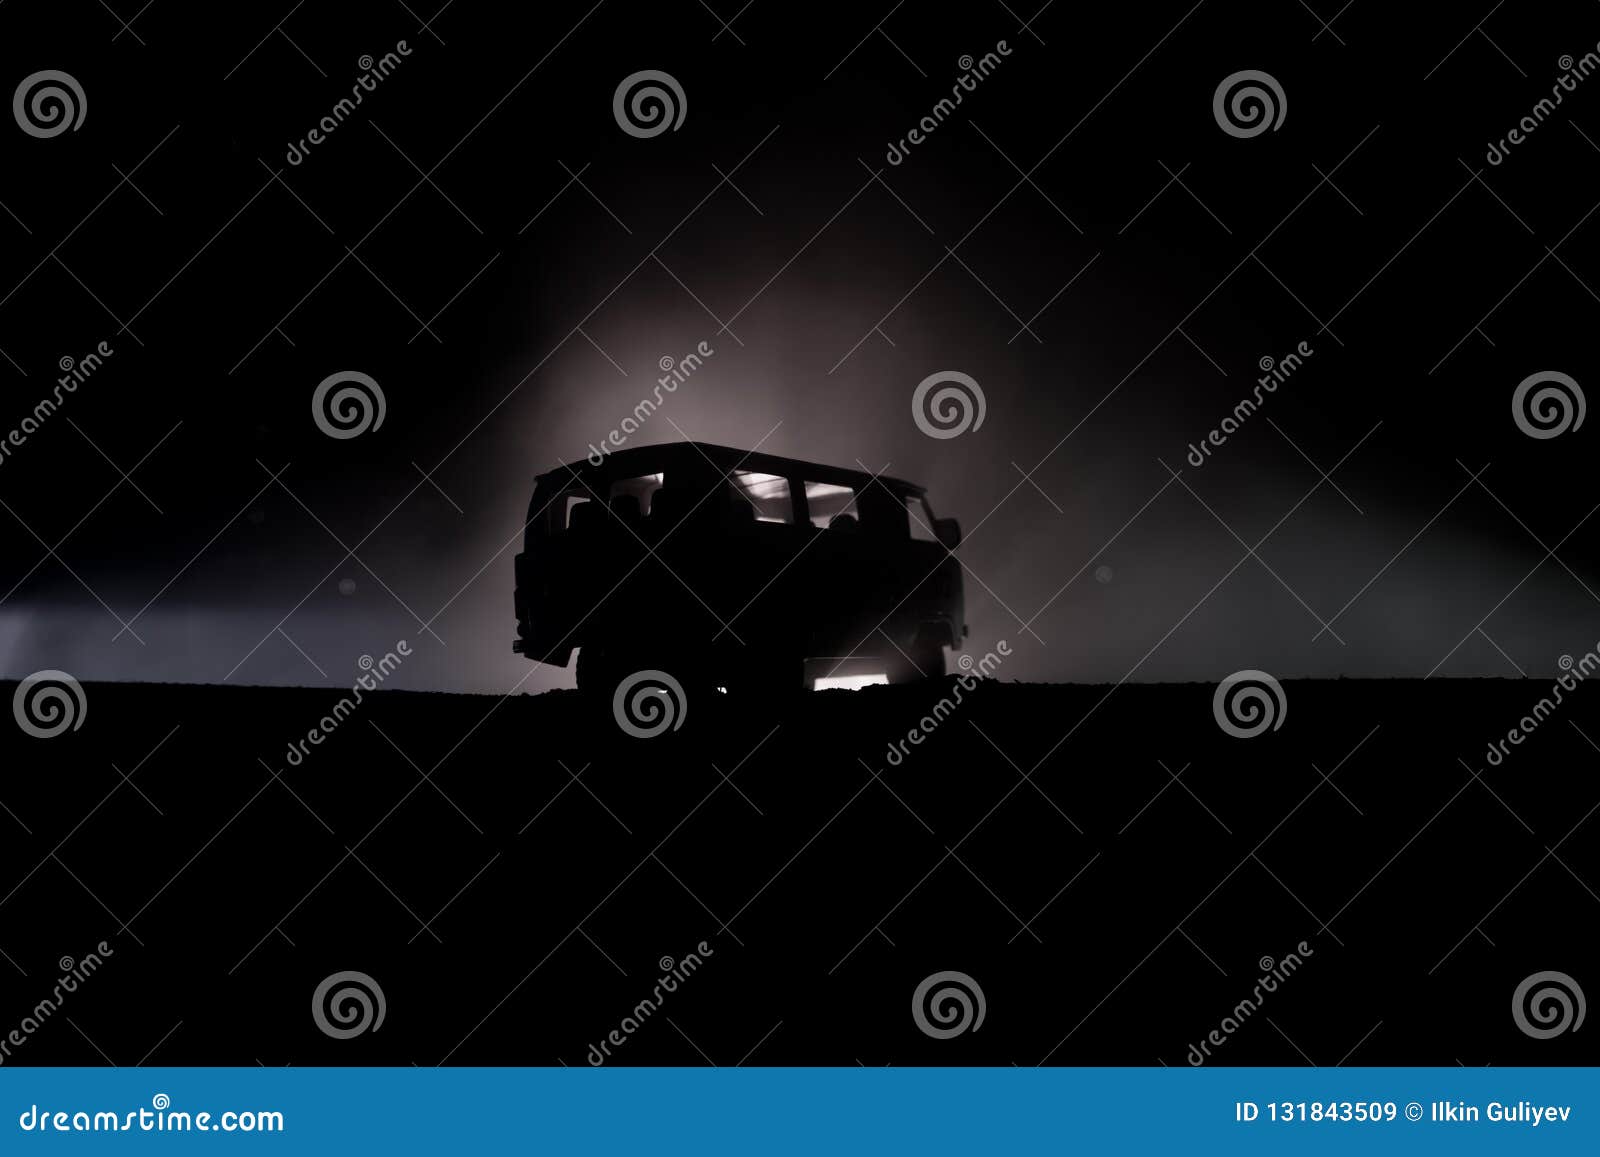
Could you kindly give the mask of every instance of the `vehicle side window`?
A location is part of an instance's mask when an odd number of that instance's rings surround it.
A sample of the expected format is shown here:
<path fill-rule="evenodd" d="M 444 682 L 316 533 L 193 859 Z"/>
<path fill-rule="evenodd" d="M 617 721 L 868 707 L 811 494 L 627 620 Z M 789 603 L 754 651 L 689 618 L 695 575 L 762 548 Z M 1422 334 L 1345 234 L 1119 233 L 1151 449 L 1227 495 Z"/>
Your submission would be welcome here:
<path fill-rule="evenodd" d="M 735 471 L 731 478 L 736 500 L 750 504 L 756 522 L 794 524 L 794 503 L 788 479 L 770 474 L 747 471 Z"/>
<path fill-rule="evenodd" d="M 636 516 L 649 516 L 652 496 L 663 486 L 664 477 L 661 472 L 630 478 L 618 479 L 611 483 L 607 497 L 613 511 L 625 510 Z"/>
<path fill-rule="evenodd" d="M 836 484 L 807 481 L 805 487 L 810 523 L 819 528 L 851 529 L 859 524 L 860 518 L 855 491 L 850 487 Z"/>
<path fill-rule="evenodd" d="M 559 508 L 559 516 L 558 527 L 562 529 L 570 528 L 581 519 L 577 514 L 578 509 L 590 503 L 591 499 L 585 494 L 581 492 L 572 492 L 563 496 Z"/>
<path fill-rule="evenodd" d="M 938 542 L 933 530 L 934 517 L 925 500 L 920 495 L 908 495 L 905 500 L 911 538 L 917 541 Z"/>

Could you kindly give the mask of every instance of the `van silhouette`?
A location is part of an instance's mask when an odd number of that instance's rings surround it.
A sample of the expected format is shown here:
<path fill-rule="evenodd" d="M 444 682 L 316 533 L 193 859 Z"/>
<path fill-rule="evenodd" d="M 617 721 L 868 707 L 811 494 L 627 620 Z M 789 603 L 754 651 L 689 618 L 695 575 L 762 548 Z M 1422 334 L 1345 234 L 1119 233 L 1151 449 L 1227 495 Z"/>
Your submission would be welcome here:
<path fill-rule="evenodd" d="M 920 485 L 868 473 L 693 441 L 623 449 L 540 475 L 531 500 L 523 552 L 515 556 L 516 651 L 535 661 L 565 667 L 576 648 L 578 687 L 607 694 L 633 671 L 663 670 L 683 682 L 739 690 L 800 689 L 822 676 L 882 674 L 895 683 L 944 674 L 943 648 L 959 649 L 966 634 L 961 566 L 952 553 L 961 536 L 956 520 L 935 518 Z"/>

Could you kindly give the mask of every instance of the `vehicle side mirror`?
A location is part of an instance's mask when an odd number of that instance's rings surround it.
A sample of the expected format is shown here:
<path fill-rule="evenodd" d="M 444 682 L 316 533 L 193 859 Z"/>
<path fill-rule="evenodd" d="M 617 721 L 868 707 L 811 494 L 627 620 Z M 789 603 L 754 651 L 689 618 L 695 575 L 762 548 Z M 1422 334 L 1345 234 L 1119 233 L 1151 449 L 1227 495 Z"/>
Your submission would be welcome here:
<path fill-rule="evenodd" d="M 961 543 L 961 533 L 958 521 L 954 518 L 939 518 L 934 520 L 932 529 L 938 541 L 951 550 L 956 549 Z"/>

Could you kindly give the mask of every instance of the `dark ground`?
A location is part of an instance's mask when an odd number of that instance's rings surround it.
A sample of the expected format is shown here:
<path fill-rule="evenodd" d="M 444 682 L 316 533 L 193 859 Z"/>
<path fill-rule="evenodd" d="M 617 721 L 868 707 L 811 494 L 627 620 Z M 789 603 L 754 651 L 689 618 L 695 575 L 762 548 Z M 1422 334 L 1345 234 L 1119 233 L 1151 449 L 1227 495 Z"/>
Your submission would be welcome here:
<path fill-rule="evenodd" d="M 817 693 L 774 714 L 693 703 L 682 733 L 633 741 L 571 691 L 511 699 L 380 691 L 299 767 L 286 767 L 285 751 L 338 697 L 320 690 L 90 684 L 83 728 L 46 742 L 0 728 L 0 860 L 0 1030 L 20 1021 L 55 982 L 57 962 L 107 940 L 116 954 L 6 1061 L 13 1064 L 576 1064 L 654 988 L 660 957 L 682 958 L 704 939 L 714 954 L 615 1054 L 622 1064 L 1175 1064 L 1253 990 L 1263 956 L 1279 960 L 1304 939 L 1314 954 L 1219 1050 L 1220 1064 L 1596 1064 L 1600 1025 L 1535 1041 L 1513 1024 L 1511 994 L 1525 975 L 1555 968 L 1600 992 L 1596 896 L 1579 878 L 1600 879 L 1594 810 L 1600 801 L 1600 695 L 1587 686 L 1496 769 L 1483 755 L 1550 687 L 1532 681 L 1290 682 L 1283 729 L 1241 741 L 1218 730 L 1208 685 L 1042 686 L 988 683 L 896 769 L 884 753 L 941 692 L 937 687 Z M 382 1029 L 342 1041 L 319 1032 L 307 1008 L 321 979 L 346 968 L 371 974 L 387 997 Z M 946 1041 L 919 1032 L 908 1007 L 921 979 L 948 968 L 971 974 L 987 998 L 983 1027 Z"/>

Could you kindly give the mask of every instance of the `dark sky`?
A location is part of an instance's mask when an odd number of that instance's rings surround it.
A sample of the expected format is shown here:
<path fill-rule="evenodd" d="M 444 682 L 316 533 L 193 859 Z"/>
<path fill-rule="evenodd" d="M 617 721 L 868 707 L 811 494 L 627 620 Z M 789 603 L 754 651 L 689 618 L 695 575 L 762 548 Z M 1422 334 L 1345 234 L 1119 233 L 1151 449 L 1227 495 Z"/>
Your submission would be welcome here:
<path fill-rule="evenodd" d="M 0 62 L 8 92 L 42 69 L 69 73 L 87 98 L 82 125 L 50 138 L 0 130 L 0 433 L 18 429 L 70 359 L 107 342 L 114 353 L 0 464 L 0 675 L 63 667 L 81 677 L 341 685 L 359 657 L 413 641 L 401 686 L 499 691 L 529 674 L 511 650 L 511 566 L 534 474 L 583 455 L 649 393 L 660 361 L 707 343 L 716 351 L 633 440 L 697 439 L 887 472 L 927 484 L 936 512 L 962 520 L 972 644 L 1012 643 L 1003 677 L 1061 680 L 1214 679 L 1245 666 L 1293 675 L 1542 675 L 1600 641 L 1592 422 L 1548 440 L 1523 434 L 1511 412 L 1518 382 L 1551 370 L 1594 388 L 1600 275 L 1600 79 L 1579 80 L 1496 165 L 1485 157 L 1600 40 L 1600 9 L 1578 1 L 1539 6 L 1404 17 L 1375 4 L 1192 3 L 1136 5 L 795 6 L 764 3 L 449 5 L 211 6 L 162 1 L 123 30 L 108 10 L 18 2 L 0 8 Z M 317 383 L 347 369 L 371 375 L 386 396 L 384 425 L 349 441 L 326 437 L 311 420 Z M 912 391 L 936 371 L 968 373 L 984 391 L 985 423 L 951 440 L 926 437 L 912 419 Z M 612 110 L 618 83 L 642 69 L 670 73 L 686 95 L 682 126 L 645 139 L 622 132 Z M 1285 95 L 1282 123 L 1253 137 L 1224 132 L 1212 109 L 1222 79 L 1247 69 L 1270 74 Z M 1260 363 L 1303 344 L 1313 353 L 1200 468 L 1184 458 L 1252 389 Z M 885 156 L 1001 40 L 1010 52 L 898 165 Z M 298 165 L 285 156 L 402 39 L 409 52 Z M 536 690 L 571 678 L 551 670 L 522 684 Z"/>

